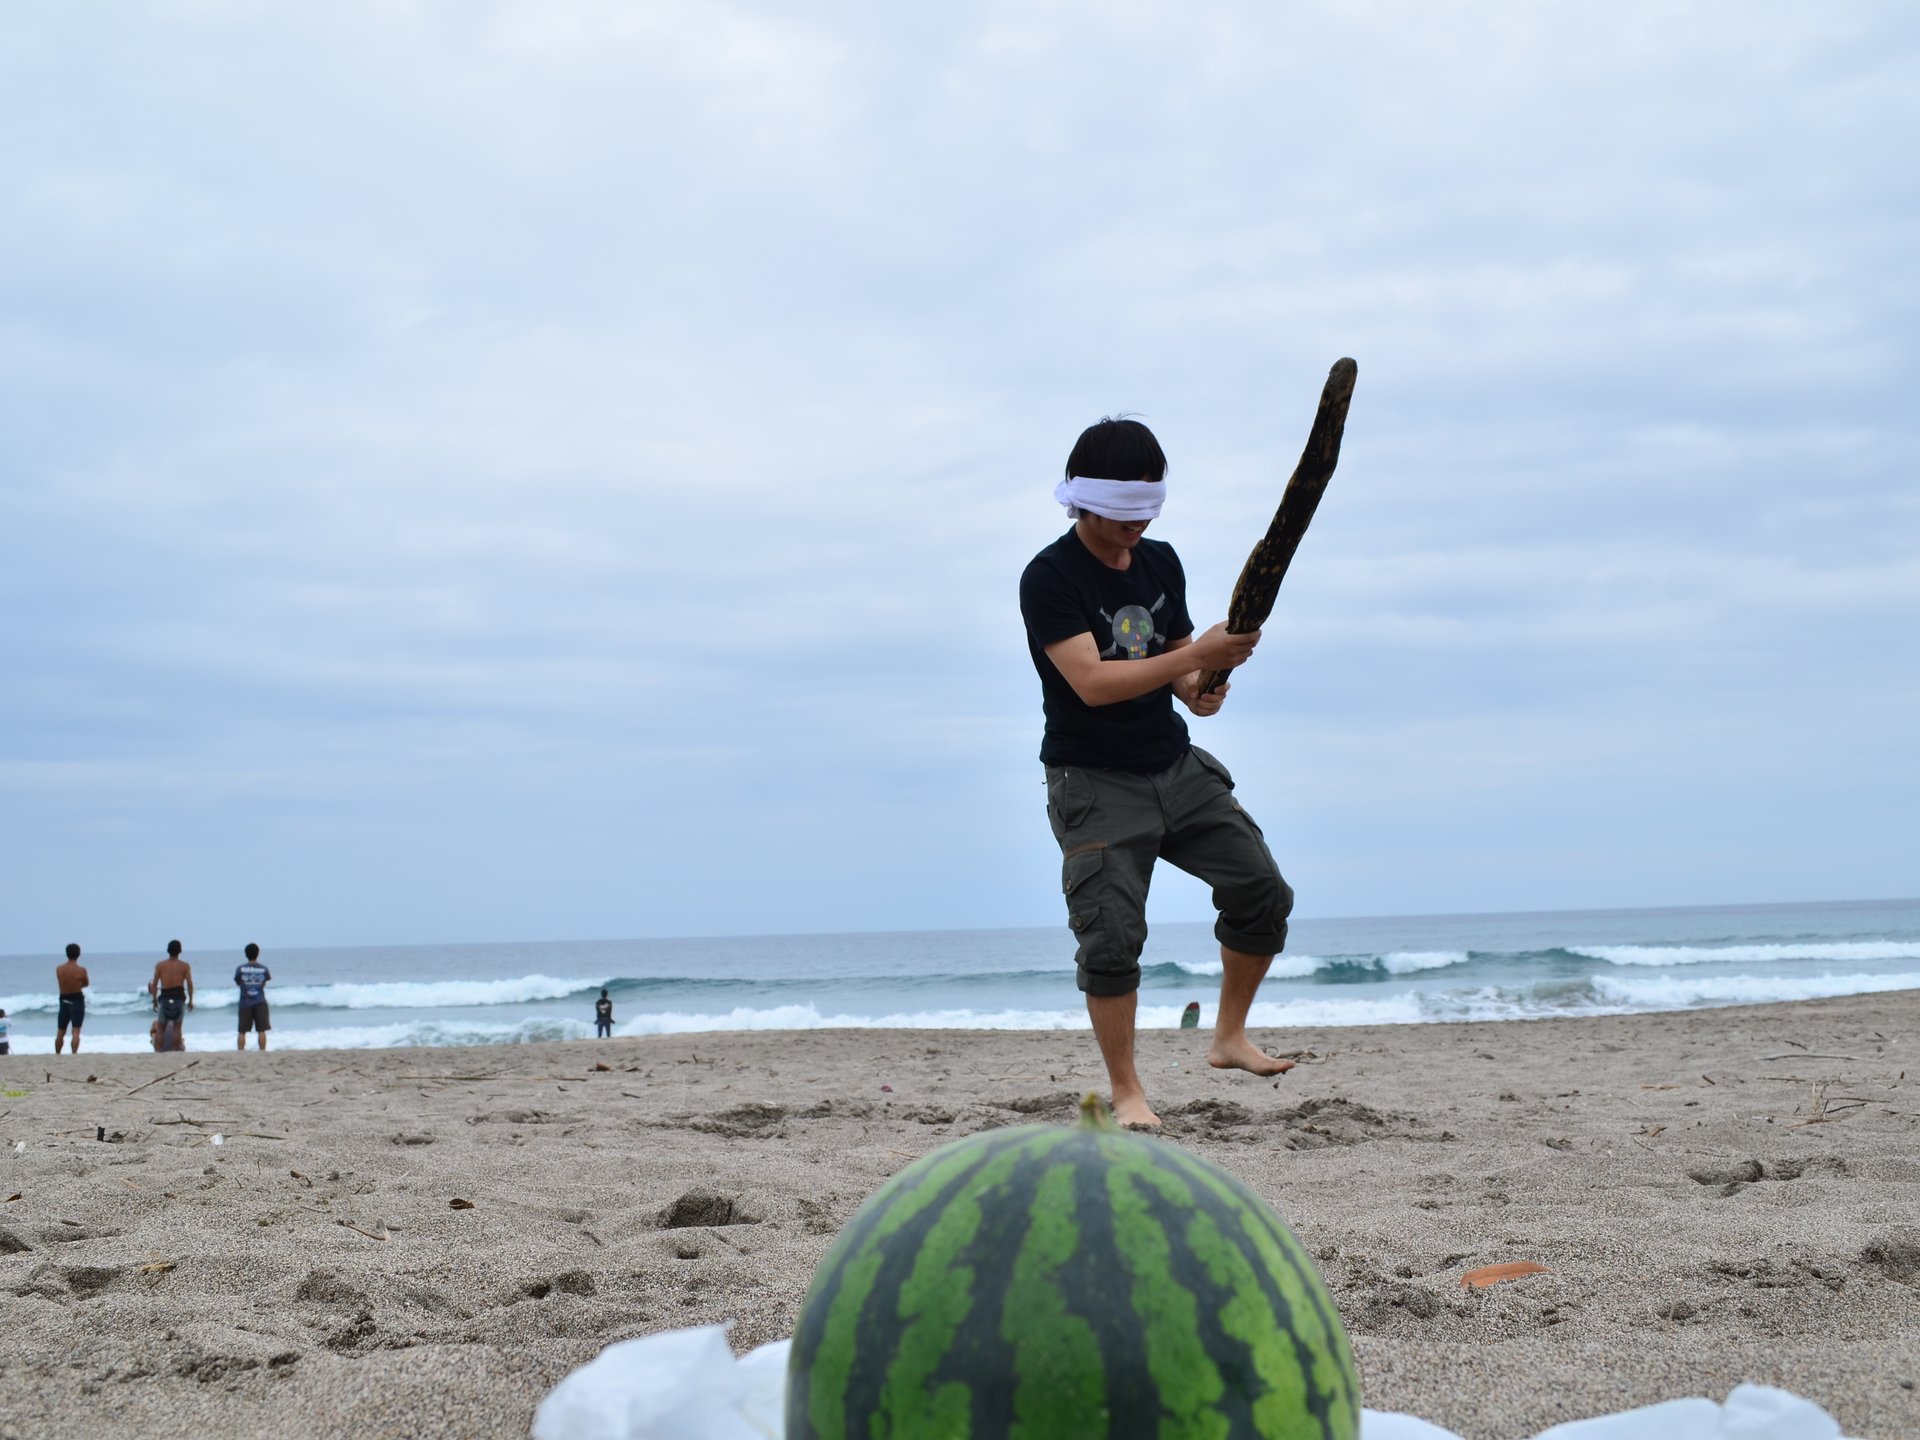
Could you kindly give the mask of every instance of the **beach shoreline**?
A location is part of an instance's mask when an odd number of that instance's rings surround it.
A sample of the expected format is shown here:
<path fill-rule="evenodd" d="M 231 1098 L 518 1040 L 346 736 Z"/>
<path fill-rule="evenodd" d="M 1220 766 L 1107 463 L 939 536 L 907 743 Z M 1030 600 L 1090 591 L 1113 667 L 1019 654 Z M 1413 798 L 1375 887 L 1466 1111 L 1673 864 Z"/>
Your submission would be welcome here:
<path fill-rule="evenodd" d="M 1079 1095 L 1104 1084 L 1086 1032 L 859 1029 L 719 1032 L 506 1046 L 233 1053 L 202 1032 L 190 1055 L 18 1055 L 1 1062 L 0 1275 L 0 1322 L 13 1339 L 0 1363 L 0 1436 L 522 1435 L 551 1384 L 610 1343 L 659 1330 L 729 1320 L 738 1351 L 788 1334 L 813 1269 L 842 1222 L 889 1174 L 957 1135 L 1011 1123 L 1066 1122 Z M 1594 1017 L 1255 1031 L 1257 1041 L 1302 1063 L 1279 1082 L 1206 1068 L 1204 1032 L 1142 1031 L 1140 1066 L 1171 1140 L 1234 1172 L 1277 1208 L 1321 1265 L 1355 1344 L 1368 1406 L 1417 1414 L 1477 1440 L 1527 1436 L 1552 1423 L 1757 1380 L 1820 1402 L 1859 1440 L 1920 1434 L 1920 1123 L 1919 991 L 1765 1005 Z M 1475 1293 L 1459 1285 L 1467 1268 L 1525 1258 L 1548 1272 Z"/>

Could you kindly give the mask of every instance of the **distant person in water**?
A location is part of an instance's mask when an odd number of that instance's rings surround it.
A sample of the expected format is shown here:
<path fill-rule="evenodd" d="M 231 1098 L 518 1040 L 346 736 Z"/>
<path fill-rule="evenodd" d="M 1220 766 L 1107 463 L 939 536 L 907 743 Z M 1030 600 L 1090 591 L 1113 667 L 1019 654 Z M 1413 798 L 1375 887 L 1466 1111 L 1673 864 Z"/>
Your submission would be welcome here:
<path fill-rule="evenodd" d="M 65 948 L 66 961 L 56 967 L 58 1002 L 55 1054 L 62 1053 L 69 1028 L 72 1032 L 72 1052 L 78 1054 L 85 1015 L 85 990 L 90 982 L 88 972 L 79 962 L 82 951 L 78 943 L 69 943 Z"/>
<path fill-rule="evenodd" d="M 613 1006 L 607 989 L 603 988 L 595 1005 L 596 1038 L 605 1038 L 611 1035 L 613 1020 Z"/>
<path fill-rule="evenodd" d="M 239 987 L 237 1049 L 244 1050 L 246 1036 L 251 1028 L 258 1034 L 258 1050 L 264 1051 L 267 1047 L 267 1033 L 270 1028 L 269 1008 L 263 988 L 272 979 L 268 967 L 259 962 L 260 949 L 256 943 L 249 943 L 244 950 L 245 962 L 236 968 L 233 981 Z"/>
<path fill-rule="evenodd" d="M 166 958 L 157 963 L 149 986 L 162 1026 L 162 1050 L 184 1050 L 184 1014 L 194 1009 L 194 984 L 190 965 L 181 958 L 183 946 L 176 938 L 168 943 Z"/>
<path fill-rule="evenodd" d="M 7 1019 L 7 1013 L 4 1008 L 0 1008 L 0 1055 L 10 1054 L 9 1031 L 9 1023 Z"/>

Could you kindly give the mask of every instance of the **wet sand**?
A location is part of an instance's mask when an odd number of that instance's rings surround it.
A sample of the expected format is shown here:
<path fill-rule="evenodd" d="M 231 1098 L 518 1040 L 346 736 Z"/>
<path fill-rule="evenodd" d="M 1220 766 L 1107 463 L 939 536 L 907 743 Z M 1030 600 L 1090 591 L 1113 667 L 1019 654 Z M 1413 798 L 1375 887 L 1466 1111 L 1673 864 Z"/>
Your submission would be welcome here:
<path fill-rule="evenodd" d="M 738 1350 L 787 1335 L 815 1265 L 843 1221 L 889 1174 L 951 1138 L 995 1126 L 1070 1119 L 1076 1097 L 1101 1078 L 1087 1032 L 818 1031 L 704 1035 L 471 1049 L 5 1057 L 0 1066 L 0 1437 L 523 1436 L 545 1391 L 609 1343 L 658 1330 L 731 1319 Z M 1864 1440 L 1920 1435 L 1920 1018 L 1920 991 L 1788 1005 L 1582 1020 L 1256 1032 L 1256 1040 L 1302 1063 L 1278 1082 L 1204 1067 L 1205 1032 L 1152 1031 L 1141 1038 L 1142 1069 L 1171 1139 L 1235 1173 L 1271 1202 L 1318 1258 L 1354 1340 L 1368 1406 L 1416 1413 L 1477 1440 L 1514 1440 L 1555 1422 L 1759 1380 L 1806 1394 Z M 1539 1261 L 1549 1273 L 1469 1292 L 1463 1272 L 1510 1259 Z"/>

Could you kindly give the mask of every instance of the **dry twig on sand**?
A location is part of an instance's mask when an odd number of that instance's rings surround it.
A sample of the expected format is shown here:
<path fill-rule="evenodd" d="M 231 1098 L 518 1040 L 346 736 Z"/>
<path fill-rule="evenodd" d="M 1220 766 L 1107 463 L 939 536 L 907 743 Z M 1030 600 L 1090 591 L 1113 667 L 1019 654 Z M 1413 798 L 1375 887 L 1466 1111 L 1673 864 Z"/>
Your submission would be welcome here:
<path fill-rule="evenodd" d="M 1863 1108 L 1867 1102 L 1859 1097 L 1835 1096 L 1834 1099 L 1847 1102 L 1836 1107 L 1829 1100 L 1826 1092 L 1827 1082 L 1822 1081 L 1813 1084 L 1808 1118 L 1795 1122 L 1787 1128 L 1800 1128 L 1821 1123 L 1830 1123 L 1836 1120 L 1842 1112 L 1857 1108 Z"/>
<path fill-rule="evenodd" d="M 132 1095 L 150 1086 L 171 1078 L 198 1065 L 200 1061 L 196 1060 L 187 1064 L 178 1070 L 164 1074 L 135 1087 L 127 1092 L 122 1098 Z"/>
<path fill-rule="evenodd" d="M 1762 1057 L 1762 1062 L 1769 1062 L 1787 1059 L 1818 1059 L 1856 1061 L 1860 1058 L 1850 1055 L 1822 1054 L 1807 1052 L 1798 1052 L 1785 1054 Z"/>

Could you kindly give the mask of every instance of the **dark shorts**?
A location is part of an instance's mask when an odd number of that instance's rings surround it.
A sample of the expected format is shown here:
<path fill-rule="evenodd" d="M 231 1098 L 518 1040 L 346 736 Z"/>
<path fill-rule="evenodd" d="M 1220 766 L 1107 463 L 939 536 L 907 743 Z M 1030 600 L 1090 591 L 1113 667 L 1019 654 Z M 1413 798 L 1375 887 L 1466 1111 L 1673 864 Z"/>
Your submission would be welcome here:
<path fill-rule="evenodd" d="M 61 994 L 58 1001 L 57 1028 L 62 1030 L 70 1028 L 77 1031 L 83 1027 L 85 1012 L 85 994 Z"/>
<path fill-rule="evenodd" d="M 271 1028 L 268 1002 L 263 998 L 251 1004 L 241 1004 L 238 1013 L 238 1032 L 243 1035 L 256 1028 L 263 1034 Z"/>
<path fill-rule="evenodd" d="M 1079 939 L 1077 987 L 1093 996 L 1132 994 L 1140 984 L 1139 958 L 1147 937 L 1145 906 L 1154 863 L 1161 858 L 1210 884 L 1218 918 L 1213 932 L 1223 946 L 1252 955 L 1273 955 L 1283 950 L 1294 896 L 1274 862 L 1259 827 L 1233 797 L 1231 776 L 1218 760 L 1196 746 L 1172 766 L 1153 774 L 1081 767 L 1047 768 L 1048 817 L 1063 854 L 1062 879 L 1070 928 Z"/>
<path fill-rule="evenodd" d="M 178 993 L 162 992 L 158 998 L 158 1013 L 163 1023 L 172 1024 L 182 1022 L 186 1007 L 186 997 L 184 991 Z"/>

